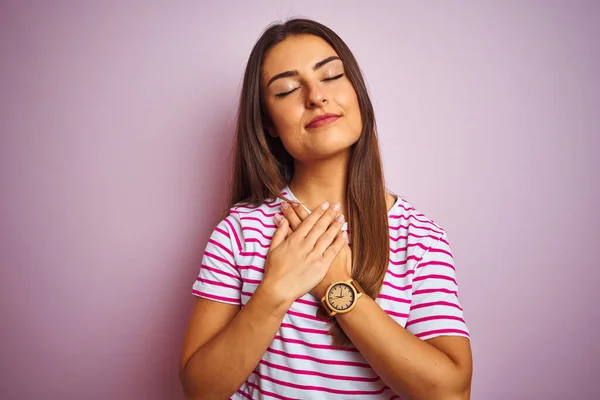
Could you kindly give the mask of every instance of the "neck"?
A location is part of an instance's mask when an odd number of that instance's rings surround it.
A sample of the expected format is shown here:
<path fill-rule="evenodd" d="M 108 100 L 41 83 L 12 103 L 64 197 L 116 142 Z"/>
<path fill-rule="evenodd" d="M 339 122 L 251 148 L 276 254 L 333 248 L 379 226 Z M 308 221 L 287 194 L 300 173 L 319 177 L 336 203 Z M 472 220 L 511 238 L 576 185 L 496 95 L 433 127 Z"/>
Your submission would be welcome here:
<path fill-rule="evenodd" d="M 336 157 L 325 160 L 313 161 L 306 163 L 296 160 L 294 170 L 294 175 L 289 186 L 295 197 L 306 206 L 309 210 L 313 210 L 325 201 L 329 202 L 329 204 L 340 203 L 342 208 L 341 212 L 345 214 L 346 203 L 347 176 L 349 157 L 350 153 L 347 152 Z"/>

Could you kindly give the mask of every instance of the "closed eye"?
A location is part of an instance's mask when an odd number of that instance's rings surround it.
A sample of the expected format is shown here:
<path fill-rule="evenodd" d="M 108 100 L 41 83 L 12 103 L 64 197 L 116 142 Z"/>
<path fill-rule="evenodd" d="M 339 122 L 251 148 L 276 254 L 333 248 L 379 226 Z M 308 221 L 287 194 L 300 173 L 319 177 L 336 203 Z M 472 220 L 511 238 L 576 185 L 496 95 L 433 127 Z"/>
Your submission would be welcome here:
<path fill-rule="evenodd" d="M 290 94 L 298 89 L 298 88 L 299 87 L 295 88 L 287 92 L 286 92 L 275 94 L 275 96 L 280 98 L 283 97 L 288 96 L 286 95 Z"/>
<path fill-rule="evenodd" d="M 298 89 L 300 88 L 298 87 L 289 91 L 281 93 L 275 94 L 276 97 L 281 98 L 286 96 L 292 93 Z M 344 73 L 341 73 L 341 74 L 328 78 L 323 79 L 323 81 L 331 81 L 339 79 L 344 76 Z"/>
<path fill-rule="evenodd" d="M 342 73 L 333 77 L 323 79 L 325 80 L 323 81 L 330 81 L 338 79 L 344 76 L 344 73 Z"/>

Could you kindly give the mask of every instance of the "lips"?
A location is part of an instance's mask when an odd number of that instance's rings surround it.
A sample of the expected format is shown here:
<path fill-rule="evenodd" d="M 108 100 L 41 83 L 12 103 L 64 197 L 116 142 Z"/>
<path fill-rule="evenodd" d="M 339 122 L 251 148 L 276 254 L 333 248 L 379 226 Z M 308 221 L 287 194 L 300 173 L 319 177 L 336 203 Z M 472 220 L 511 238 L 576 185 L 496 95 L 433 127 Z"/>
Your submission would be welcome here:
<path fill-rule="evenodd" d="M 340 116 L 336 114 L 325 113 L 327 114 L 323 114 L 316 117 L 312 120 L 306 125 L 306 129 L 312 129 L 327 125 L 336 121 Z"/>

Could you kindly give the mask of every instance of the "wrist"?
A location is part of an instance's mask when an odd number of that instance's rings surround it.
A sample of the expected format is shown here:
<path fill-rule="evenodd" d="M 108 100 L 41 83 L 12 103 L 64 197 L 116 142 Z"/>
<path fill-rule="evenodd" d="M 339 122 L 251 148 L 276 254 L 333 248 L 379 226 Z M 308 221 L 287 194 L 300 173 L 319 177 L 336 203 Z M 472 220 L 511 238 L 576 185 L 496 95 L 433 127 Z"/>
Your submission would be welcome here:
<path fill-rule="evenodd" d="M 282 318 L 289 309 L 293 301 L 288 299 L 284 296 L 278 295 L 277 291 L 273 290 L 267 285 L 261 283 L 257 288 L 252 296 L 252 300 L 256 303 L 256 305 L 265 311 L 278 318 Z"/>
<path fill-rule="evenodd" d="M 317 286 L 312 294 L 320 300 L 325 296 L 329 287 L 332 283 L 351 280 L 353 278 L 347 273 L 343 273 L 338 275 L 326 276 L 322 283 Z"/>

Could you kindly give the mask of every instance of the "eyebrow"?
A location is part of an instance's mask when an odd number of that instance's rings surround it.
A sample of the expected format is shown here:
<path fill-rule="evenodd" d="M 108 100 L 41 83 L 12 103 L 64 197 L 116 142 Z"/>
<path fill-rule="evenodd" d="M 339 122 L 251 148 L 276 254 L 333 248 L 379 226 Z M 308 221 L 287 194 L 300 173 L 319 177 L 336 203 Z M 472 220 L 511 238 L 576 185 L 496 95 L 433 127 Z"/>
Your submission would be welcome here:
<path fill-rule="evenodd" d="M 267 85 L 267 87 L 276 80 L 279 79 L 289 77 L 298 76 L 299 74 L 298 70 L 294 70 L 292 71 L 288 71 L 280 73 L 272 77 L 269 81 Z M 332 61 L 341 59 L 337 56 L 332 56 L 318 62 L 313 66 L 313 70 L 316 70 L 322 67 L 326 64 Z"/>

